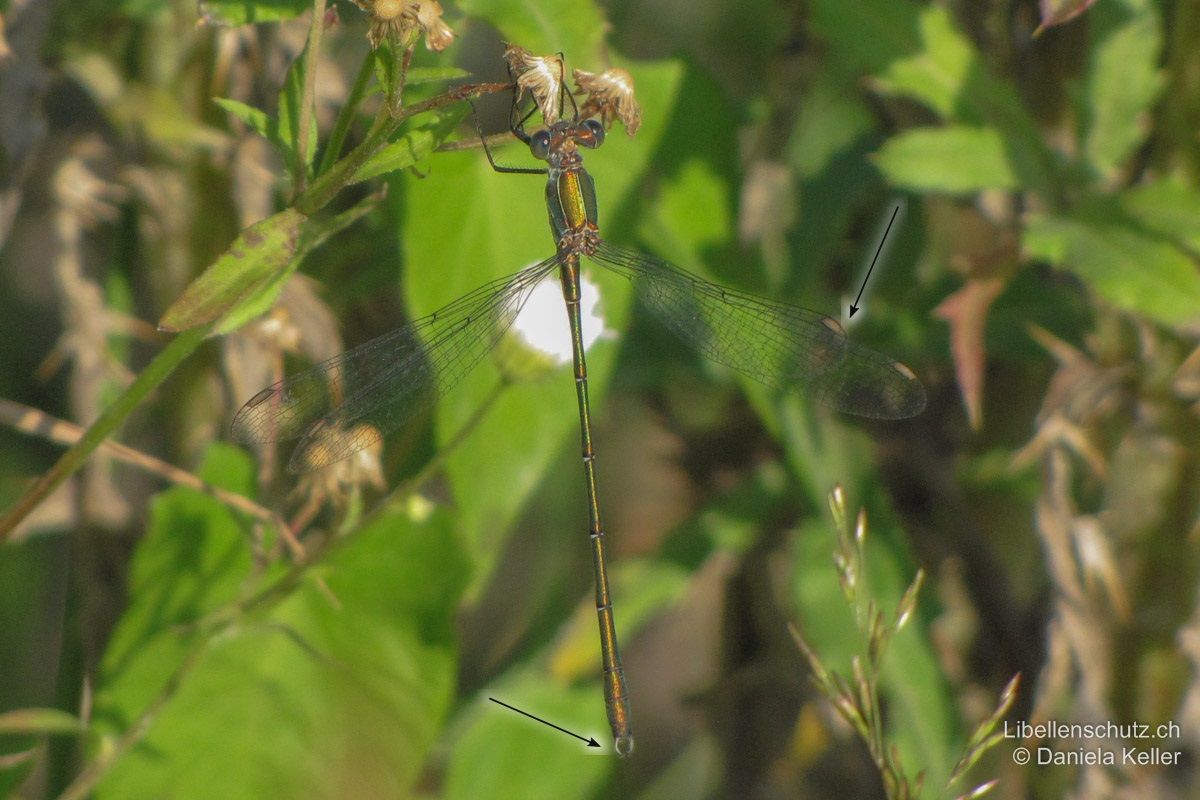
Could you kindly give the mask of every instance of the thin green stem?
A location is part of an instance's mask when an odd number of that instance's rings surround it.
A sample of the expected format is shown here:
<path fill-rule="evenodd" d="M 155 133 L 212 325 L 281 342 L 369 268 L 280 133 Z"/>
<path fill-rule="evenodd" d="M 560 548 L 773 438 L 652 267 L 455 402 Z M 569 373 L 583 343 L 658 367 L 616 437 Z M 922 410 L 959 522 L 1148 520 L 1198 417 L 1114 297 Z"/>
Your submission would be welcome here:
<path fill-rule="evenodd" d="M 323 174 L 335 163 L 343 148 L 345 141 L 362 100 L 365 96 L 368 83 L 374 71 L 375 59 L 374 50 L 368 52 L 353 83 L 346 101 L 343 105 L 335 122 L 324 150 L 317 174 Z"/>
<path fill-rule="evenodd" d="M 406 86 L 407 74 L 410 65 L 413 52 L 413 44 L 403 48 L 400 59 L 392 58 L 392 72 L 387 103 L 391 114 L 395 119 L 403 115 L 403 93 Z M 396 48 L 399 44 L 393 44 L 393 57 Z"/>
<path fill-rule="evenodd" d="M 364 140 L 348 154 L 315 180 L 304 193 L 297 198 L 295 208 L 306 215 L 312 215 L 329 203 L 344 187 L 355 182 L 354 176 L 366 161 L 379 149 L 404 121 L 418 114 L 438 109 L 467 98 L 510 89 L 512 85 L 505 83 L 482 83 L 478 84 L 465 84 L 428 100 L 407 107 L 401 110 L 398 116 L 393 117 L 386 105 L 377 114 Z"/>
<path fill-rule="evenodd" d="M 113 746 L 104 750 L 84 768 L 71 784 L 59 796 L 58 800 L 81 800 L 89 796 L 113 764 L 141 741 L 162 711 L 177 692 L 187 676 L 197 665 L 212 637 L 205 637 L 196 641 L 147 707 L 116 741 Z"/>
<path fill-rule="evenodd" d="M 86 431 L 80 440 L 63 454 L 51 469 L 42 475 L 0 518 L 0 545 L 8 539 L 17 525 L 55 489 L 80 468 L 93 451 L 103 443 L 147 396 L 156 389 L 179 364 L 194 351 L 209 333 L 214 322 L 179 334 L 160 352 L 125 391 Z"/>
<path fill-rule="evenodd" d="M 321 37 L 324 29 L 325 0 L 313 0 L 313 8 L 308 40 L 305 56 L 304 77 L 298 120 L 297 142 L 296 191 L 302 193 L 307 182 L 307 154 L 309 150 L 309 141 L 314 110 L 315 82 Z"/>

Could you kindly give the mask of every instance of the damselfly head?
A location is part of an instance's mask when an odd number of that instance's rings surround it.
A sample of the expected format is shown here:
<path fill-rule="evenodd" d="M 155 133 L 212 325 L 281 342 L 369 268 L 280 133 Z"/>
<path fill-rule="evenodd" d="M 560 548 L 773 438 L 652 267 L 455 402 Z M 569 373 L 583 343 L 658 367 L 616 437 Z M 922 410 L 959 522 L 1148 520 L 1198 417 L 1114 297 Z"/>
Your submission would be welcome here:
<path fill-rule="evenodd" d="M 603 125 L 600 121 L 593 119 L 585 119 L 573 126 L 571 136 L 578 145 L 592 149 L 598 148 L 603 143 L 605 136 L 605 130 Z"/>
<path fill-rule="evenodd" d="M 549 127 L 529 135 L 527 141 L 532 155 L 540 160 L 546 160 L 556 163 L 566 163 L 565 155 L 573 152 L 577 146 L 593 149 L 598 148 L 603 143 L 605 136 L 603 125 L 595 119 L 586 119 L 576 122 L 560 121 Z"/>

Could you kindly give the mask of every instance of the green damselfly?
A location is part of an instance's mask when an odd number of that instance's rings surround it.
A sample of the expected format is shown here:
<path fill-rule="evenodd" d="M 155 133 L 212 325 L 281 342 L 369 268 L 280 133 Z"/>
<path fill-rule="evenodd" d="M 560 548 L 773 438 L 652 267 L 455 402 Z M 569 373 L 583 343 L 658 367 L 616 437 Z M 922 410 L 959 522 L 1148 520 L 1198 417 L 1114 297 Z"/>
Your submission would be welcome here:
<path fill-rule="evenodd" d="M 345 459 L 422 414 L 492 350 L 511 327 L 535 286 L 557 273 L 568 313 L 594 569 L 595 599 L 600 631 L 605 702 L 617 754 L 626 756 L 633 748 L 628 692 L 621 663 L 607 573 L 606 547 L 598 496 L 580 304 L 580 270 L 583 257 L 632 281 L 637 299 L 664 324 L 711 359 L 772 387 L 808 386 L 820 402 L 836 410 L 871 418 L 896 419 L 914 416 L 926 406 L 923 387 L 907 366 L 849 340 L 837 320 L 816 312 L 718 286 L 655 257 L 609 243 L 600 236 L 594 182 L 583 165 L 581 150 L 598 148 L 605 139 L 605 126 L 585 112 L 601 110 L 585 103 L 582 114 L 565 88 L 574 112 L 571 120 L 554 120 L 532 134 L 524 130 L 529 113 L 519 119 L 514 98 L 511 132 L 546 166 L 538 169 L 498 167 L 484 144 L 490 164 L 498 171 L 547 175 L 546 198 L 556 251 L 552 256 L 513 275 L 485 285 L 437 311 L 262 390 L 239 411 L 233 423 L 234 437 L 249 443 L 299 439 L 288 468 L 301 473 Z"/>

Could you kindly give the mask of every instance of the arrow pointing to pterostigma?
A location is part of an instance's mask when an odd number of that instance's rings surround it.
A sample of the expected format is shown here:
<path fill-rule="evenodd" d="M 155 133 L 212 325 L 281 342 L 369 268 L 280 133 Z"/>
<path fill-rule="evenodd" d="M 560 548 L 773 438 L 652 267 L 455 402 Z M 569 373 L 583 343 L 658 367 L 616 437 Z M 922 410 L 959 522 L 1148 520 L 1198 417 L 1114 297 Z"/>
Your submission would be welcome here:
<path fill-rule="evenodd" d="M 585 738 L 566 729 L 535 716 L 489 696 L 489 700 L 502 706 L 532 719 L 569 735 L 582 741 L 586 742 L 588 747 L 600 747 L 601 745 L 593 738 Z"/>
<path fill-rule="evenodd" d="M 881 251 L 884 243 L 901 206 L 897 205 L 894 210 L 890 220 L 877 249 L 877 251 L 872 261 L 856 299 L 850 306 L 848 315 L 852 318 L 859 309 L 858 303 L 862 296 L 865 287 Z"/>

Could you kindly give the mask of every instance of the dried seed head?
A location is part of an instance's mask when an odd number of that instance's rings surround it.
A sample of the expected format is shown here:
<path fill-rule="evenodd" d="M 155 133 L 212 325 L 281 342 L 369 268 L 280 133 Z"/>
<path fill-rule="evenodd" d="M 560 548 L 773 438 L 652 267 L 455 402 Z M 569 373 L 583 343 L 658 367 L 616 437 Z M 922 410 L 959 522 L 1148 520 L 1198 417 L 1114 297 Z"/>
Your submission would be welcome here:
<path fill-rule="evenodd" d="M 528 91 L 541 111 L 546 125 L 552 125 L 561 118 L 562 81 L 566 71 L 562 57 L 556 54 L 548 56 L 535 56 L 527 50 L 511 43 L 506 43 L 504 58 L 516 83 L 517 91 L 516 101 L 520 102 L 524 92 Z"/>
<path fill-rule="evenodd" d="M 438 52 L 445 50 L 453 41 L 455 34 L 441 18 L 443 12 L 439 2 L 435 0 L 417 0 L 415 14 L 418 25 L 425 36 L 427 50 Z"/>
<path fill-rule="evenodd" d="M 403 14 L 405 4 L 404 0 L 375 0 L 368 9 L 372 16 L 381 21 L 389 21 L 399 18 Z"/>
<path fill-rule="evenodd" d="M 412 46 L 418 36 L 424 33 L 427 49 L 440 52 L 453 41 L 454 33 L 441 19 L 442 10 L 438 0 L 353 0 L 358 7 L 368 13 L 370 21 L 368 37 L 373 49 L 377 48 L 385 38 L 391 38 L 404 48 Z"/>
<path fill-rule="evenodd" d="M 613 118 L 620 119 L 628 135 L 633 136 L 641 125 L 641 109 L 634 95 L 634 80 L 628 71 L 618 68 L 611 68 L 599 74 L 578 70 L 573 71 L 577 92 L 588 96 L 580 112 L 584 118 L 599 115 L 606 128 L 611 128 Z"/>
<path fill-rule="evenodd" d="M 380 491 L 387 486 L 382 474 L 381 461 L 383 442 L 378 430 L 368 424 L 360 424 L 348 430 L 330 426 L 321 426 L 309 434 L 316 439 L 308 444 L 302 466 L 305 470 L 296 486 L 295 494 L 319 505 L 328 501 L 338 507 L 344 505 L 352 490 L 363 487 L 370 487 Z M 342 458 L 331 463 L 325 463 L 329 452 L 342 449 L 346 439 L 367 442 L 347 458 Z"/>

